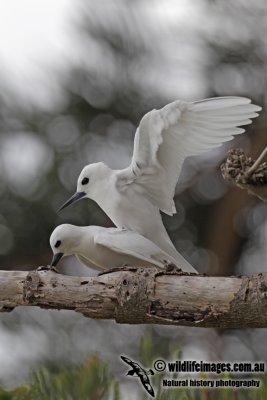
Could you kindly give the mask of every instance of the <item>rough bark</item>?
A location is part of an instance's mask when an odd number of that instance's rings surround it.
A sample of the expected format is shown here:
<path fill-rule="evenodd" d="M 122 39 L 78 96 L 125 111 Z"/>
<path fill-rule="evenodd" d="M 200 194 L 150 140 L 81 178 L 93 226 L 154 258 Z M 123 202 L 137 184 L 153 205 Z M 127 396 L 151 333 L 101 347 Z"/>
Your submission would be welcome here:
<path fill-rule="evenodd" d="M 0 271 L 0 308 L 2 312 L 12 311 L 16 306 L 37 306 L 42 308 L 75 310 L 87 317 L 102 319 L 115 319 L 118 323 L 139 324 L 147 323 L 171 325 L 183 325 L 199 327 L 239 328 L 250 327 L 267 327 L 267 273 L 257 274 L 249 276 L 215 277 L 190 274 L 182 274 L 178 272 L 162 272 L 151 266 L 151 268 L 129 268 L 95 277 L 79 277 L 62 275 L 49 270 L 21 271 Z"/>

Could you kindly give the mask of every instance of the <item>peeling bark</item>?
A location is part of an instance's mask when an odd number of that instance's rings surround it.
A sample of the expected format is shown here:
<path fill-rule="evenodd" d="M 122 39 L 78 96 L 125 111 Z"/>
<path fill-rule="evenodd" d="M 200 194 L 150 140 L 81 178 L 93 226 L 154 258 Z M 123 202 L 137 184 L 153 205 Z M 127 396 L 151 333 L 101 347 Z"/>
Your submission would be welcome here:
<path fill-rule="evenodd" d="M 0 271 L 0 311 L 5 312 L 10 311 L 18 306 L 36 306 L 49 309 L 64 309 L 73 310 L 82 314 L 87 317 L 102 319 L 115 319 L 118 323 L 139 324 L 151 323 L 156 324 L 228 328 L 267 327 L 267 273 L 256 274 L 249 276 L 215 277 L 190 274 L 183 274 L 178 271 L 171 272 L 163 271 L 152 268 L 124 268 L 119 271 L 106 273 L 97 277 L 79 277 L 62 275 L 49 270 L 37 270 L 29 272 L 17 271 Z"/>

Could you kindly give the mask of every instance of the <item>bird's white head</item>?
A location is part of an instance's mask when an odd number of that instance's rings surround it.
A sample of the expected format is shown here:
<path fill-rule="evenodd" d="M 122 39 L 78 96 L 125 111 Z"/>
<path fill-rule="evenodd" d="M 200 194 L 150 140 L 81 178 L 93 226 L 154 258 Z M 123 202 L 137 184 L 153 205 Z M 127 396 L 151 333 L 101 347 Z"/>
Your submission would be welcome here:
<path fill-rule="evenodd" d="M 55 228 L 50 237 L 50 245 L 54 255 L 50 266 L 56 266 L 60 260 L 63 256 L 68 255 L 74 254 L 76 249 L 79 244 L 79 237 L 77 227 L 69 224 L 62 224 Z"/>
<path fill-rule="evenodd" d="M 84 167 L 79 176 L 77 183 L 77 190 L 75 194 L 68 200 L 67 200 L 59 210 L 59 211 L 82 198 L 87 197 L 95 200 L 96 195 L 99 189 L 105 185 L 103 181 L 108 180 L 112 171 L 108 166 L 101 162 L 97 163 L 90 164 Z"/>
<path fill-rule="evenodd" d="M 77 192 L 84 192 L 86 197 L 91 198 L 94 196 L 95 187 L 108 177 L 110 169 L 103 163 L 99 162 L 97 163 L 90 164 L 84 167 L 80 174 L 78 178 L 77 185 Z"/>

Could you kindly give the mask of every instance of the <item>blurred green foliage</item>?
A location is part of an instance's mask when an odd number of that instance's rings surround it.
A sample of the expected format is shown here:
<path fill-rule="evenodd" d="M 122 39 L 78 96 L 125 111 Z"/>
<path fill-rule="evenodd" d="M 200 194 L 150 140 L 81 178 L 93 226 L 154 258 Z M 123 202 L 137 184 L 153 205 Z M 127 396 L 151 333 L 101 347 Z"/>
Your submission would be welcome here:
<path fill-rule="evenodd" d="M 22 385 L 12 390 L 6 390 L 0 387 L 0 400 L 122 400 L 119 381 L 109 371 L 108 365 L 96 355 L 92 355 L 80 366 L 74 365 L 55 368 L 55 367 L 43 366 L 32 373 L 32 378 L 31 383 Z M 253 376 L 254 379 L 261 379 L 261 389 L 238 389 L 234 388 L 220 389 L 205 389 L 177 388 L 163 389 L 161 383 L 163 378 L 168 376 L 163 373 L 156 373 L 153 377 L 149 376 L 156 395 L 156 400 L 258 400 L 265 400 L 267 397 L 267 375 Z M 140 349 L 140 364 L 147 368 L 153 367 L 154 360 L 160 357 L 165 357 L 170 360 L 177 359 L 181 356 L 180 350 L 170 340 L 168 345 L 160 346 L 151 334 L 147 334 L 141 338 Z M 140 385 L 138 390 L 140 394 L 140 399 L 149 400 L 152 398 L 143 392 Z M 231 375 L 227 373 L 220 375 L 220 379 L 230 379 Z M 211 379 L 207 375 L 202 373 L 198 378 L 205 379 Z M 172 374 L 170 379 L 178 379 L 178 375 Z M 136 385 L 139 386 L 139 381 L 136 377 Z"/>
<path fill-rule="evenodd" d="M 66 366 L 56 371 L 54 368 L 44 367 L 40 368 L 32 373 L 32 382 L 28 385 L 23 385 L 13 390 L 8 391 L 1 388 L 0 395 L 0 400 L 86 400 L 90 399 L 97 400 L 120 400 L 118 382 L 109 374 L 107 364 L 99 359 L 97 355 L 92 355 L 85 363 L 80 366 Z"/>

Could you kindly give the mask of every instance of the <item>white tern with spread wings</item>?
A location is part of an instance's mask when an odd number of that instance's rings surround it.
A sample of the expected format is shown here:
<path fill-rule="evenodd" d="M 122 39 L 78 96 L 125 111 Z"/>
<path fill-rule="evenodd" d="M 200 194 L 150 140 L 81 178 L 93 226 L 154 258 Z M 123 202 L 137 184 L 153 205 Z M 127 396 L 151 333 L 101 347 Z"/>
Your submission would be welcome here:
<path fill-rule="evenodd" d="M 50 238 L 50 244 L 54 254 L 51 265 L 56 266 L 59 261 L 63 256 L 74 255 L 78 258 L 80 262 L 92 268 L 99 270 L 107 270 L 111 268 L 121 267 L 125 265 L 134 266 L 141 266 L 145 267 L 153 265 L 163 268 L 170 264 L 176 264 L 175 259 L 170 256 L 149 240 L 135 232 L 124 229 L 116 228 L 105 228 L 97 226 L 89 226 L 81 227 L 68 224 L 64 224 L 55 228 Z M 193 267 L 190 272 L 194 272 Z"/>
<path fill-rule="evenodd" d="M 175 187 L 180 174 L 183 163 L 186 157 L 199 154 L 219 146 L 224 142 L 231 140 L 234 136 L 245 132 L 240 126 L 250 124 L 252 118 L 257 117 L 261 107 L 251 104 L 251 100 L 243 97 L 218 97 L 190 103 L 178 100 L 171 103 L 159 110 L 152 110 L 143 117 L 135 134 L 133 156 L 130 166 L 121 170 L 113 170 L 101 162 L 85 166 L 78 179 L 77 191 L 60 209 L 84 197 L 90 198 L 97 202 L 117 227 L 123 227 L 135 231 L 149 239 L 170 255 L 175 258 L 177 264 L 185 271 L 192 271 L 192 267 L 175 248 L 170 239 L 163 224 L 159 210 L 169 215 L 173 215 L 176 211 L 173 199 L 175 192 Z"/>

